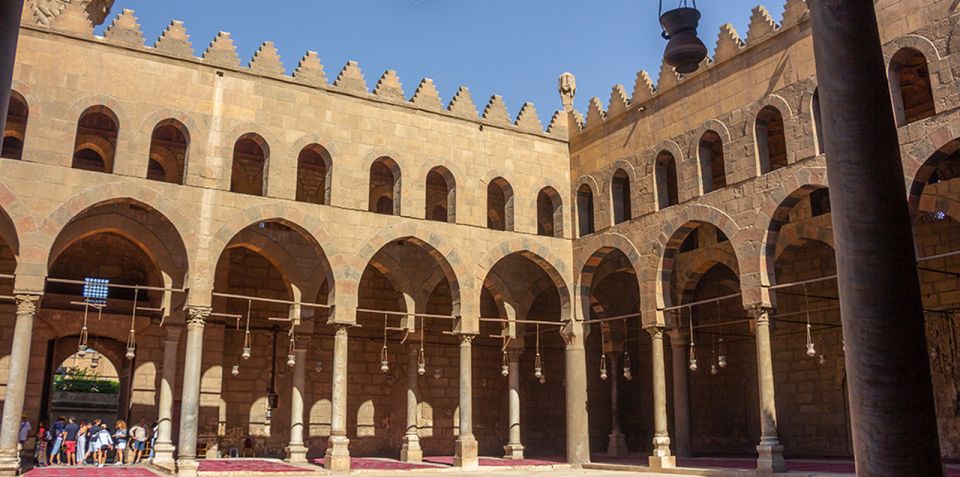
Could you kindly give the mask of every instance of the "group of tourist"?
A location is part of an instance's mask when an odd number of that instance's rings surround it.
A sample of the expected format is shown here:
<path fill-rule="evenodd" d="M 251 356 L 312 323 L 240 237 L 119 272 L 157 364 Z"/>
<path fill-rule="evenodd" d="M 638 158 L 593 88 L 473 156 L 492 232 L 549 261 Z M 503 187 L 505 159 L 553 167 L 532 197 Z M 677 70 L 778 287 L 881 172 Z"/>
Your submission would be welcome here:
<path fill-rule="evenodd" d="M 90 464 L 102 468 L 111 459 L 114 465 L 138 464 L 145 458 L 152 458 L 157 431 L 156 422 L 149 431 L 145 426 L 142 418 L 129 429 L 125 421 L 117 420 L 112 431 L 108 424 L 99 419 L 88 422 L 72 418 L 59 417 L 50 427 L 41 421 L 35 434 L 36 440 L 35 451 L 36 465 L 40 467 L 51 465 L 77 466 Z M 22 422 L 19 437 L 22 445 L 27 439 L 31 431 L 30 423 L 24 418 Z"/>

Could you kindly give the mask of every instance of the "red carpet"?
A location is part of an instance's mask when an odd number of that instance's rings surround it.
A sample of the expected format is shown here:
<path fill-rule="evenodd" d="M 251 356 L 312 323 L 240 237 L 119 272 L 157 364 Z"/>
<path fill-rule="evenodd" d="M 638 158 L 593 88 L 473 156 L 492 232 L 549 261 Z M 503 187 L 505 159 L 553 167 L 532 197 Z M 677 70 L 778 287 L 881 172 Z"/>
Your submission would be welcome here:
<path fill-rule="evenodd" d="M 429 464 L 422 464 L 406 463 L 395 460 L 380 458 L 369 458 L 351 457 L 351 470 L 405 470 L 428 469 L 438 468 L 440 466 Z M 318 466 L 323 466 L 323 458 L 313 459 L 312 463 Z"/>
<path fill-rule="evenodd" d="M 479 457 L 479 465 L 486 467 L 508 467 L 531 466 L 550 466 L 560 463 L 564 461 L 554 461 L 530 459 L 517 460 L 513 460 L 491 457 Z M 424 461 L 451 466 L 452 466 L 454 458 L 450 456 L 432 456 L 430 457 L 424 457 Z"/>
<path fill-rule="evenodd" d="M 306 469 L 278 462 L 254 459 L 217 459 L 215 460 L 199 460 L 199 472 L 243 472 L 276 473 L 303 472 Z"/>
<path fill-rule="evenodd" d="M 155 477 L 157 475 L 143 468 L 117 467 L 106 467 L 99 469 L 90 466 L 78 467 L 59 467 L 51 467 L 37 468 L 27 472 L 24 476 L 31 477 Z"/>

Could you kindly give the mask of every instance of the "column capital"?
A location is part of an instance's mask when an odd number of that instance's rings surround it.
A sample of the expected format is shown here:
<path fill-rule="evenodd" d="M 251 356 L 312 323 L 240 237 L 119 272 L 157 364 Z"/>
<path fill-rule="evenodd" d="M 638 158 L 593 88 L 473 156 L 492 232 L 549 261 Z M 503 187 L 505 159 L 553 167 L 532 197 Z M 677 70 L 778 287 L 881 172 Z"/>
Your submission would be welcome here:
<path fill-rule="evenodd" d="M 336 329 L 335 333 L 337 337 L 346 336 L 348 335 L 348 330 L 355 325 L 349 324 L 336 324 Z"/>
<path fill-rule="evenodd" d="M 35 314 L 37 309 L 38 304 L 42 296 L 38 294 L 16 294 L 15 298 L 17 306 L 17 314 Z"/>
<path fill-rule="evenodd" d="M 570 319 L 565 322 L 559 331 L 563 340 L 567 346 L 571 346 L 576 345 L 579 340 L 582 346 L 582 339 L 585 335 L 584 322 L 576 319 Z"/>
<path fill-rule="evenodd" d="M 665 327 L 660 326 L 646 327 L 646 331 L 650 334 L 652 339 L 657 340 L 662 340 L 665 332 L 667 331 Z"/>
<path fill-rule="evenodd" d="M 455 335 L 458 339 L 460 341 L 461 345 L 465 344 L 470 345 L 476 337 L 478 335 L 466 333 L 455 333 Z"/>
<path fill-rule="evenodd" d="M 745 307 L 745 308 L 751 316 L 755 319 L 758 324 L 768 324 L 771 320 L 770 316 L 773 312 L 773 308 L 771 306 L 762 304 L 756 304 Z"/>
<path fill-rule="evenodd" d="M 198 327 L 201 328 L 205 326 L 207 320 L 212 312 L 212 308 L 207 306 L 186 306 L 187 318 L 187 327 L 194 328 Z"/>

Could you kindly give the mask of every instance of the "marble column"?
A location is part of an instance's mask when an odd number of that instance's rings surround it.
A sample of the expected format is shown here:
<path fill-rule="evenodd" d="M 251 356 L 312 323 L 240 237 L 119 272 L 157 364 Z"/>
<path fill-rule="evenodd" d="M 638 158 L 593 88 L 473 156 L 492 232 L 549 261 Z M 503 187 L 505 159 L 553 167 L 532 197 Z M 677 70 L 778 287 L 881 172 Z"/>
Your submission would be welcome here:
<path fill-rule="evenodd" d="M 572 320 L 566 323 L 561 331 L 565 344 L 565 385 L 566 423 L 566 450 L 568 463 L 577 468 L 590 462 L 589 433 L 586 361 L 584 342 L 584 326 L 582 321 Z"/>
<path fill-rule="evenodd" d="M 659 469 L 676 467 L 675 457 L 670 454 L 670 439 L 668 430 L 666 388 L 666 376 L 663 338 L 665 329 L 659 327 L 647 328 L 647 330 L 651 336 L 653 390 L 654 422 L 653 455 L 649 458 L 650 469 Z"/>
<path fill-rule="evenodd" d="M 419 343 L 411 341 L 408 347 L 407 383 L 406 402 L 406 427 L 402 445 L 400 461 L 404 462 L 419 463 L 423 461 L 423 454 L 419 439 L 418 417 L 417 413 L 418 401 L 418 382 L 419 376 L 418 371 Z"/>
<path fill-rule="evenodd" d="M 24 8 L 24 0 L 4 0 L 0 5 L 0 131 L 4 130 L 8 108 L 20 28 L 21 19 Z"/>
<path fill-rule="evenodd" d="M 465 470 L 478 468 L 478 445 L 473 433 L 472 418 L 472 342 L 475 336 L 470 334 L 458 334 L 460 342 L 459 373 L 459 408 L 460 412 L 459 435 L 455 445 L 454 465 Z"/>
<path fill-rule="evenodd" d="M 608 437 L 609 437 L 607 453 L 614 456 L 625 456 L 628 452 L 625 436 L 620 427 L 619 396 L 619 388 L 618 390 L 619 378 L 621 373 L 619 360 L 620 352 L 612 352 L 607 354 L 608 358 L 608 379 L 610 380 L 611 398 L 611 432 Z"/>
<path fill-rule="evenodd" d="M 9 368 L 2 414 L 2 427 L 0 427 L 0 475 L 7 476 L 18 475 L 19 466 L 18 453 L 18 438 L 25 398 L 30 362 L 30 352 L 33 328 L 40 295 L 16 295 L 16 319 L 9 361 Z"/>
<path fill-rule="evenodd" d="M 331 421 L 331 433 L 324 459 L 324 466 L 327 470 L 338 471 L 346 471 L 350 469 L 349 441 L 346 428 L 347 416 L 347 374 L 348 352 L 348 330 L 350 325 L 339 325 L 335 334 L 332 378 Z"/>
<path fill-rule="evenodd" d="M 687 458 L 692 456 L 691 425 L 690 421 L 688 367 L 688 356 L 687 352 L 688 340 L 686 334 L 682 331 L 674 329 L 668 332 L 670 339 L 672 355 L 673 390 L 673 409 L 675 434 L 674 439 L 676 457 Z"/>
<path fill-rule="evenodd" d="M 177 467 L 179 476 L 185 477 L 197 475 L 198 464 L 196 459 L 200 396 L 200 383 L 202 367 L 203 347 L 203 334 L 206 321 L 212 311 L 210 307 L 200 306 L 191 306 L 186 309 L 188 315 L 187 324 L 187 331 L 183 377 L 183 382 Z"/>
<path fill-rule="evenodd" d="M 758 307 L 750 310 L 754 316 L 755 322 L 760 410 L 761 438 L 757 448 L 759 455 L 757 463 L 758 471 L 767 473 L 774 472 L 786 472 L 786 467 L 783 455 L 783 447 L 779 441 L 778 435 L 770 332 L 770 309 Z"/>
<path fill-rule="evenodd" d="M 508 384 L 509 388 L 508 393 L 508 423 L 509 442 L 504 448 L 505 453 L 504 458 L 514 460 L 522 460 L 524 457 L 524 447 L 521 439 L 520 408 L 521 404 L 520 397 L 520 359 L 523 349 L 510 349 L 508 352 Z"/>
<path fill-rule="evenodd" d="M 306 389 L 305 380 L 305 373 L 307 354 L 307 349 L 296 349 L 292 380 L 291 395 L 290 439 L 289 444 L 285 450 L 287 461 L 291 463 L 307 463 L 307 457 L 308 449 L 304 443 L 304 394 Z M 300 346 L 306 346 L 309 342 L 301 339 Z"/>
<path fill-rule="evenodd" d="M 178 344 L 182 328 L 174 326 L 167 326 L 164 342 L 158 410 L 158 427 L 153 464 L 167 471 L 174 471 L 176 467 L 174 457 L 175 447 L 172 440 L 174 388 L 177 375 Z"/>

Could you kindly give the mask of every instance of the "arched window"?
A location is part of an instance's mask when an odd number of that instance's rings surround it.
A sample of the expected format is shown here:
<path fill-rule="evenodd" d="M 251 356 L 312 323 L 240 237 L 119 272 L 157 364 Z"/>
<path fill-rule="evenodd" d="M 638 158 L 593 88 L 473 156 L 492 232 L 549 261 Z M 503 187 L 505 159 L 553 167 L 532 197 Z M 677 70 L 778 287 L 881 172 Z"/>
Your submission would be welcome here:
<path fill-rule="evenodd" d="M 613 176 L 611 184 L 611 196 L 613 208 L 614 225 L 630 220 L 632 217 L 630 179 L 629 175 L 622 169 L 618 169 Z"/>
<path fill-rule="evenodd" d="M 429 171 L 426 178 L 425 218 L 429 220 L 454 223 L 456 216 L 456 183 L 454 177 L 450 171 L 444 167 L 438 166 Z"/>
<path fill-rule="evenodd" d="M 594 233 L 594 214 L 593 191 L 587 184 L 582 184 L 577 192 L 577 211 L 579 232 L 579 236 L 582 237 Z"/>
<path fill-rule="evenodd" d="M 269 155 L 269 149 L 265 140 L 259 135 L 252 133 L 247 133 L 235 142 L 233 157 L 231 181 L 231 191 L 243 194 L 261 196 L 265 195 L 266 173 L 266 166 Z"/>
<path fill-rule="evenodd" d="M 73 168 L 107 173 L 112 173 L 119 128 L 119 122 L 116 115 L 107 106 L 93 106 L 84 111 L 79 118 L 72 165 Z"/>
<path fill-rule="evenodd" d="M 487 226 L 491 229 L 505 231 L 512 231 L 514 228 L 514 212 L 513 189 L 509 182 L 501 177 L 497 177 L 490 182 L 488 186 L 487 197 Z"/>
<path fill-rule="evenodd" d="M 561 197 L 554 188 L 548 186 L 544 188 L 539 192 L 537 200 L 537 212 L 538 234 L 542 236 L 561 237 L 563 236 L 562 226 L 563 222 L 562 201 Z"/>
<path fill-rule="evenodd" d="M 189 133 L 185 126 L 180 122 L 174 119 L 167 119 L 157 124 L 152 134 L 147 179 L 178 184 L 182 184 L 189 144 Z"/>
<path fill-rule="evenodd" d="M 332 159 L 328 151 L 318 144 L 311 144 L 301 151 L 298 158 L 296 201 L 321 204 L 330 204 L 331 175 L 332 171 Z"/>
<path fill-rule="evenodd" d="M 712 130 L 709 130 L 701 136 L 698 149 L 703 188 L 703 192 L 706 193 L 726 187 L 726 181 L 723 146 L 722 140 L 718 133 Z"/>
<path fill-rule="evenodd" d="M 811 107 L 811 112 L 814 124 L 815 136 L 815 150 L 818 155 L 826 153 L 826 149 L 824 139 L 819 92 L 816 88 L 812 96 Z"/>
<path fill-rule="evenodd" d="M 929 70 L 926 58 L 921 52 L 911 48 L 903 48 L 894 55 L 889 66 L 889 77 L 891 93 L 898 125 L 902 126 L 935 115 L 935 107 Z"/>
<path fill-rule="evenodd" d="M 787 162 L 784 124 L 781 112 L 773 106 L 765 106 L 757 115 L 755 127 L 755 133 L 756 147 L 761 173 L 767 173 L 786 166 Z"/>
<path fill-rule="evenodd" d="M 385 156 L 377 159 L 370 167 L 369 211 L 386 215 L 400 215 L 401 172 L 397 163 L 391 158 Z"/>
<path fill-rule="evenodd" d="M 11 91 L 5 128 L 3 133 L 2 144 L 2 152 L 0 152 L 0 157 L 10 159 L 20 160 L 22 157 L 27 122 L 29 114 L 29 110 L 25 99 L 17 91 Z"/>
<path fill-rule="evenodd" d="M 674 205 L 679 204 L 678 183 L 676 161 L 673 155 L 669 152 L 664 150 L 659 153 L 656 160 L 655 170 L 658 210 Z"/>

